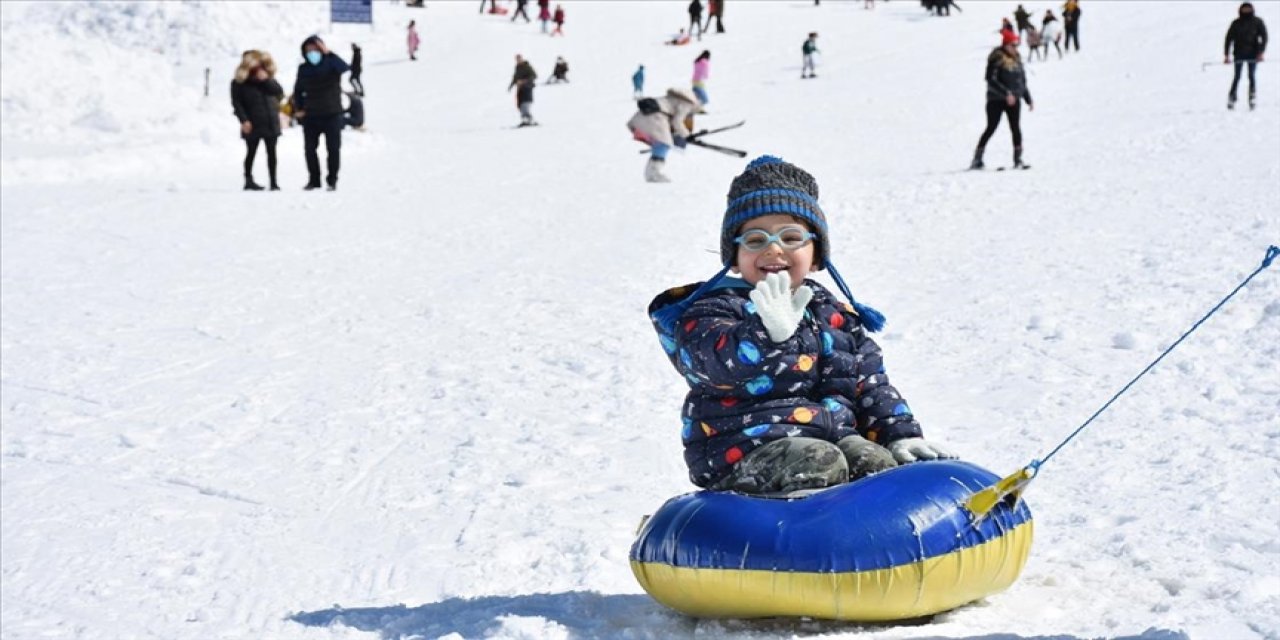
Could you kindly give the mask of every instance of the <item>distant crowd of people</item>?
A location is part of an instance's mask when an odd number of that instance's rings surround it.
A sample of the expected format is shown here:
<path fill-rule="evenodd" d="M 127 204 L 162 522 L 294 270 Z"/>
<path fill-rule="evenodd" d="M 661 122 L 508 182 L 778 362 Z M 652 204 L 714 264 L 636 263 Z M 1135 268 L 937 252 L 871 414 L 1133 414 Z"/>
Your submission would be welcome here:
<path fill-rule="evenodd" d="M 330 50 L 319 36 L 309 36 L 301 45 L 302 59 L 291 94 L 287 96 L 275 78 L 277 69 L 271 54 L 257 50 L 245 51 L 231 83 L 232 106 L 245 144 L 244 190 L 279 190 L 277 142 L 283 127 L 301 123 L 308 180 L 304 189 L 337 188 L 343 128 L 363 129 L 364 115 L 363 51 L 353 43 L 350 65 Z M 985 149 L 1002 119 L 1008 122 L 1013 145 L 1012 169 L 1024 169 L 1021 105 L 1034 109 L 1019 46 L 1027 44 L 1026 61 L 1048 60 L 1050 44 L 1061 60 L 1068 52 L 1080 52 L 1081 0 L 1066 0 L 1059 13 L 1046 8 L 1037 25 L 1032 12 L 1019 3 L 1010 18 L 1003 18 L 999 33 L 1000 43 L 986 58 L 986 122 L 970 163 L 970 169 L 985 169 Z M 643 176 L 650 182 L 667 182 L 663 168 L 671 148 L 684 148 L 690 141 L 694 116 L 707 111 L 712 52 L 707 48 L 694 58 L 689 88 L 668 88 L 662 96 L 644 97 L 645 67 L 642 63 L 631 75 L 633 95 L 637 100 L 637 110 L 626 124 L 634 139 L 649 145 L 649 159 Z M 1256 64 L 1264 60 L 1267 38 L 1265 25 L 1250 2 L 1243 2 L 1228 29 L 1224 44 L 1224 64 L 1235 63 L 1227 107 L 1235 107 L 1240 81 L 1247 70 L 1249 108 L 1256 107 Z M 693 0 L 687 5 L 688 25 L 666 43 L 679 46 L 703 37 L 715 22 L 715 33 L 725 33 L 723 18 L 725 0 Z M 533 111 L 537 73 L 530 62 L 518 53 L 508 91 L 515 90 L 515 104 L 520 116 L 519 127 L 537 126 Z M 810 32 L 801 45 L 801 79 L 817 78 L 818 32 Z M 549 0 L 536 0 L 544 33 L 554 21 L 553 35 L 563 35 L 564 11 L 558 4 L 552 13 Z M 265 149 L 269 182 L 265 187 L 254 181 L 253 168 L 259 146 Z M 408 22 L 405 42 L 409 60 L 416 60 L 421 41 L 415 21 Z M 569 63 L 559 55 L 547 84 L 568 83 Z M 923 0 L 924 7 L 939 16 L 958 6 L 952 0 Z M 481 0 L 481 13 L 504 15 L 508 12 L 494 0 Z M 526 11 L 528 0 L 517 0 L 510 19 L 531 21 Z M 320 138 L 325 141 L 326 170 L 322 173 L 319 155 Z M 342 90 L 342 74 L 349 73 L 350 91 Z M 869 0 L 863 5 L 870 10 L 875 4 Z"/>

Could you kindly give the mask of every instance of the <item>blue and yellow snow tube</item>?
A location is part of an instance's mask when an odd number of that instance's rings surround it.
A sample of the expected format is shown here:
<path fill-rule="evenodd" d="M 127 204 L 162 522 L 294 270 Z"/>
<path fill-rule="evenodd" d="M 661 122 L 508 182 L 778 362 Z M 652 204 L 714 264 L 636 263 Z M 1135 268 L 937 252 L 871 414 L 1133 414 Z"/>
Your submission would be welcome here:
<path fill-rule="evenodd" d="M 1001 481 L 998 476 L 975 465 L 959 461 L 934 461 L 910 464 L 798 499 L 773 499 L 704 491 L 672 498 L 645 522 L 630 552 L 631 568 L 644 589 L 660 603 L 691 616 L 721 618 L 794 616 L 857 621 L 886 621 L 926 616 L 951 609 L 1001 591 L 1015 582 L 1028 556 L 1032 537 L 1032 517 L 1024 502 L 1014 497 L 999 501 L 984 517 L 976 518 L 964 505 L 974 494 Z"/>

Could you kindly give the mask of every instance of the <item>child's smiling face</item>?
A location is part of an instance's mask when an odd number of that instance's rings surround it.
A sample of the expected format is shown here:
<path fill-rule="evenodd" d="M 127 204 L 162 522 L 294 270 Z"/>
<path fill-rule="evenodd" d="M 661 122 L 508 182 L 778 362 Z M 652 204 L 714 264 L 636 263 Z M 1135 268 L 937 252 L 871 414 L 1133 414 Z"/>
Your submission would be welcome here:
<path fill-rule="evenodd" d="M 776 242 L 770 242 L 763 250 L 752 252 L 741 244 L 737 246 L 736 260 L 734 271 L 740 274 L 745 281 L 754 286 L 769 273 L 785 271 L 789 273 L 793 288 L 799 286 L 807 275 L 816 270 L 814 262 L 815 252 L 814 242 L 810 241 L 798 249 L 786 250 Z M 806 231 L 810 230 L 807 225 L 792 216 L 783 214 L 775 214 L 752 219 L 738 230 L 737 237 L 749 231 L 758 229 L 775 235 L 787 227 L 800 227 Z"/>

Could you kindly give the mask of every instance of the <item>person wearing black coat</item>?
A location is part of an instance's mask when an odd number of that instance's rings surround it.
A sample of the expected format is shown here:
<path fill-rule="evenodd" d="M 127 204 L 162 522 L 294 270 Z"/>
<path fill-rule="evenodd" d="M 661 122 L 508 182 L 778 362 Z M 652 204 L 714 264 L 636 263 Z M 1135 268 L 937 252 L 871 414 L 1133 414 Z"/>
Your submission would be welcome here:
<path fill-rule="evenodd" d="M 345 124 L 342 103 L 341 75 L 349 70 L 347 63 L 330 51 L 318 36 L 312 35 L 303 42 L 301 49 L 305 61 L 299 66 L 293 94 L 295 115 L 303 125 L 305 154 L 309 177 L 305 190 L 320 188 L 320 167 L 318 153 L 319 138 L 324 135 L 326 143 L 328 172 L 326 179 L 328 190 L 335 190 L 340 166 L 341 132 Z"/>
<path fill-rule="evenodd" d="M 276 66 L 270 54 L 260 51 L 245 51 L 230 87 L 230 92 L 233 111 L 240 123 L 241 136 L 246 142 L 246 155 L 244 161 L 244 189 L 258 191 L 264 189 L 253 180 L 252 171 L 258 145 L 261 141 L 266 149 L 270 190 L 278 190 L 276 144 L 281 133 L 279 117 L 280 101 L 283 97 L 283 89 L 274 78 Z"/>
<path fill-rule="evenodd" d="M 521 126 L 530 126 L 538 124 L 533 120 L 531 112 L 533 101 L 534 86 L 538 75 L 530 63 L 521 55 L 516 54 L 516 64 L 512 79 L 508 88 L 509 92 L 514 86 L 517 90 L 516 103 L 521 116 Z"/>
<path fill-rule="evenodd" d="M 1063 46 L 1064 50 L 1070 51 L 1072 43 L 1074 43 L 1076 52 L 1080 50 L 1079 33 L 1079 24 L 1082 12 L 1079 6 L 1078 0 L 1067 0 L 1062 9 L 1062 18 L 1065 35 Z"/>
<path fill-rule="evenodd" d="M 1014 150 L 1014 168 L 1027 168 L 1022 159 L 1022 134 L 1020 128 L 1020 103 L 1025 99 L 1029 109 L 1034 110 L 1032 98 L 1027 87 L 1025 74 L 1018 51 L 1019 38 L 1011 32 L 1002 32 L 1002 45 L 994 50 L 989 56 L 984 77 L 987 85 L 986 100 L 987 125 L 979 140 L 970 169 L 984 169 L 983 155 L 985 147 L 998 125 L 1002 114 L 1007 117 L 1011 131 Z"/>
<path fill-rule="evenodd" d="M 690 19 L 690 25 L 688 33 L 693 36 L 695 26 L 697 29 L 697 36 L 700 41 L 703 30 L 701 18 L 703 10 L 703 6 L 700 0 L 692 0 L 688 6 L 688 12 Z"/>
<path fill-rule="evenodd" d="M 1237 99 L 1237 91 L 1241 76 L 1242 67 L 1247 63 L 1248 69 L 1249 93 L 1249 109 L 1255 108 L 1256 99 L 1255 71 L 1257 62 L 1263 61 L 1268 36 L 1263 21 L 1255 15 L 1253 5 L 1249 2 L 1245 2 L 1238 8 L 1238 17 L 1231 24 L 1226 35 L 1224 46 L 1224 63 L 1231 63 L 1231 51 L 1234 46 L 1234 75 L 1229 94 L 1228 108 L 1232 110 Z"/>
<path fill-rule="evenodd" d="M 364 97 L 364 87 L 361 79 L 362 69 L 362 49 L 356 44 L 352 42 L 352 57 L 350 65 L 350 72 L 349 81 L 354 92 L 360 96 Z"/>
<path fill-rule="evenodd" d="M 517 0 L 516 8 L 511 19 L 512 23 L 519 17 L 523 17 L 526 23 L 530 23 L 530 19 L 526 11 L 527 0 Z"/>

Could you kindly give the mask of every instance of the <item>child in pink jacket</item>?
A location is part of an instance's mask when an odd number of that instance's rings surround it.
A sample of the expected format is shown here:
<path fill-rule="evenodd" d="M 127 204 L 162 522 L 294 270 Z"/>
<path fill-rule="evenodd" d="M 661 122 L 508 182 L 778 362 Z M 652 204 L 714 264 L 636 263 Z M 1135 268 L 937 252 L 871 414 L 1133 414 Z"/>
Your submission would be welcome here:
<path fill-rule="evenodd" d="M 416 21 L 411 20 L 408 26 L 407 41 L 407 47 L 410 59 L 412 60 L 416 60 L 416 52 L 419 48 L 420 40 L 419 36 L 416 30 Z"/>
<path fill-rule="evenodd" d="M 702 105 L 708 104 L 709 100 L 704 83 L 709 76 L 709 62 L 711 55 L 710 50 L 704 50 L 697 58 L 694 63 L 694 70 L 692 80 L 692 90 Z"/>

